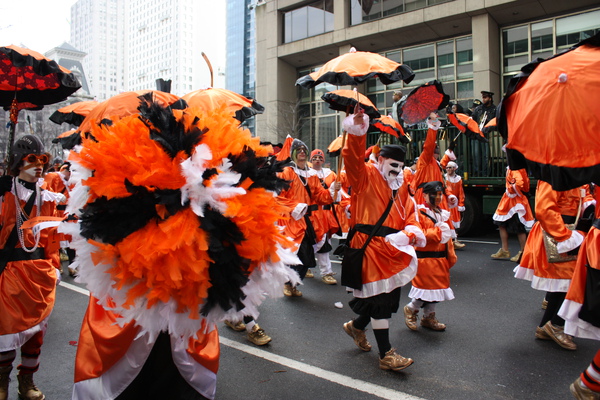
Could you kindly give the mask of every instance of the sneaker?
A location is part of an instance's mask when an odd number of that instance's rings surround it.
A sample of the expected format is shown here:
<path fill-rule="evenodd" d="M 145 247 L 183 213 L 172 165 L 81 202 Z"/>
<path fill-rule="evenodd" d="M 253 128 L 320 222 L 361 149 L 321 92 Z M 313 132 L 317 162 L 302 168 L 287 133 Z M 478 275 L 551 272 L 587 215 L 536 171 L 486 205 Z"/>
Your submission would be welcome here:
<path fill-rule="evenodd" d="M 297 286 L 292 286 L 291 284 L 287 283 L 284 286 L 283 292 L 285 296 L 290 297 L 302 297 L 302 292 L 295 287 Z"/>
<path fill-rule="evenodd" d="M 271 337 L 266 334 L 262 328 L 260 328 L 258 324 L 255 324 L 252 329 L 253 330 L 249 331 L 247 336 L 249 341 L 256 345 L 260 346 L 265 345 L 271 341 Z"/>
<path fill-rule="evenodd" d="M 570 390 L 572 394 L 576 399 L 583 400 L 600 400 L 600 393 L 593 391 L 583 384 L 579 376 L 570 386 Z"/>
<path fill-rule="evenodd" d="M 337 284 L 337 280 L 333 277 L 333 274 L 325 274 L 321 279 L 323 283 L 330 285 L 335 285 Z"/>
<path fill-rule="evenodd" d="M 244 331 L 246 328 L 244 322 L 240 321 L 236 323 L 233 322 L 228 320 L 225 320 L 224 322 L 226 326 L 227 326 L 235 331 L 239 331 L 237 332 Z"/>
<path fill-rule="evenodd" d="M 76 270 L 70 267 L 68 267 L 68 272 L 70 277 L 76 277 L 78 275 Z"/>
<path fill-rule="evenodd" d="M 457 249 L 461 249 L 465 247 L 466 245 L 462 243 L 457 240 L 456 240 L 452 243 L 454 244 L 454 248 Z"/>
<path fill-rule="evenodd" d="M 60 261 L 62 262 L 65 261 L 69 261 L 68 255 L 61 249 L 59 252 Z"/>
<path fill-rule="evenodd" d="M 522 255 L 522 251 L 519 251 L 516 255 L 511 258 L 510 257 L 510 261 L 514 262 L 519 263 Z"/>
<path fill-rule="evenodd" d="M 552 324 L 549 320 L 542 328 L 549 337 L 553 340 L 560 346 L 565 349 L 575 351 L 577 348 L 576 344 L 572 340 L 571 336 L 564 333 L 564 328 Z"/>
<path fill-rule="evenodd" d="M 496 253 L 491 255 L 491 258 L 494 259 L 500 259 L 505 260 L 510 259 L 510 252 L 508 251 L 506 251 L 501 248 Z"/>
<path fill-rule="evenodd" d="M 405 320 L 405 323 L 408 328 L 414 331 L 418 330 L 417 324 L 417 320 L 418 310 L 414 311 L 413 311 L 408 305 L 403 308 Z"/>
<path fill-rule="evenodd" d="M 367 352 L 371 350 L 372 347 L 368 341 L 366 337 L 366 330 L 361 330 L 354 328 L 353 324 L 353 320 L 343 324 L 343 328 L 346 333 L 351 337 L 352 337 L 356 345 L 362 350 Z"/>
<path fill-rule="evenodd" d="M 435 316 L 435 312 L 434 312 L 426 316 L 423 316 L 421 320 L 421 326 L 430 329 L 437 331 L 443 331 L 446 329 L 446 325 L 438 321 Z"/>
<path fill-rule="evenodd" d="M 386 352 L 384 357 L 379 359 L 379 368 L 383 370 L 388 370 L 399 371 L 404 369 L 411 365 L 414 361 L 410 358 L 406 358 L 396 353 L 396 348 L 392 348 L 387 352 Z"/>
<path fill-rule="evenodd" d="M 536 339 L 545 340 L 552 340 L 552 338 L 544 331 L 543 327 L 538 327 L 540 326 L 536 327 L 535 336 Z"/>
<path fill-rule="evenodd" d="M 548 302 L 545 298 L 542 302 L 541 308 L 544 310 L 546 310 L 548 305 Z"/>
<path fill-rule="evenodd" d="M 311 269 L 308 269 L 305 275 L 305 278 L 313 278 L 314 276 L 313 271 L 312 273 Z"/>

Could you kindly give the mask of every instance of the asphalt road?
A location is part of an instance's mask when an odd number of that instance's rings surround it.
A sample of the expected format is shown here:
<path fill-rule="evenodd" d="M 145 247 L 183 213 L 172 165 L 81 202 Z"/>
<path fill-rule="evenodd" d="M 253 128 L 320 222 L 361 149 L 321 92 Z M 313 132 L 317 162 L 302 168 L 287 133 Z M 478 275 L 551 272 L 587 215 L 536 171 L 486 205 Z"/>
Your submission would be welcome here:
<path fill-rule="evenodd" d="M 390 330 L 391 341 L 400 354 L 414 358 L 415 363 L 402 373 L 379 371 L 374 337 L 370 329 L 367 334 L 375 350 L 368 353 L 360 351 L 342 329 L 342 324 L 354 316 L 346 303 L 352 298 L 341 285 L 330 286 L 321 283 L 318 274 L 301 286 L 304 297 L 269 299 L 263 304 L 258 322 L 273 339 L 268 346 L 258 347 L 251 344 L 242 333 L 233 331 L 223 325 L 219 327 L 222 346 L 216 398 L 222 400 L 253 399 L 280 399 L 293 400 L 336 399 L 354 400 L 387 399 L 471 400 L 488 399 L 570 399 L 569 385 L 590 362 L 598 348 L 596 341 L 577 339 L 578 351 L 565 351 L 553 342 L 534 339 L 534 331 L 542 316 L 541 303 L 544 293 L 531 288 L 528 282 L 514 279 L 512 270 L 516 264 L 509 261 L 491 260 L 489 256 L 499 248 L 497 232 L 479 237 L 461 238 L 468 246 L 457 253 L 459 258 L 451 273 L 451 284 L 457 299 L 437 305 L 438 320 L 447 324 L 446 332 L 435 332 L 422 329 L 414 333 L 406 327 L 401 313 L 393 317 Z M 51 319 L 42 353 L 40 370 L 34 380 L 49 400 L 71 398 L 74 360 L 80 323 L 89 298 L 65 272 L 63 282 L 58 289 L 56 306 Z M 8 399 L 17 399 L 15 370 Z M 402 307 L 408 300 L 409 286 L 403 288 Z M 510 244 L 514 254 L 518 244 L 513 240 Z M 333 270 L 339 273 L 340 265 L 335 261 Z M 335 308 L 336 301 L 344 304 L 342 309 Z"/>

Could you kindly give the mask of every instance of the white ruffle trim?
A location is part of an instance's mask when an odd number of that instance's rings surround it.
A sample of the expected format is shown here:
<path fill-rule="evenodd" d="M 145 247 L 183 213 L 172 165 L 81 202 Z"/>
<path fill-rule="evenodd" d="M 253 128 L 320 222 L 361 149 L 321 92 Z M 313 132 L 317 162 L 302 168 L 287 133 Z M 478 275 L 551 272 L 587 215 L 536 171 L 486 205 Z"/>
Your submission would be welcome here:
<path fill-rule="evenodd" d="M 448 149 L 445 151 L 445 155 L 446 155 L 451 159 L 449 160 L 455 161 L 457 157 L 456 156 L 454 152 Z"/>
<path fill-rule="evenodd" d="M 415 248 L 416 247 L 424 247 L 426 244 L 426 238 L 424 234 L 421 229 L 414 225 L 406 225 L 404 229 L 407 232 L 415 234 L 416 238 Z"/>
<path fill-rule="evenodd" d="M 47 328 L 50 315 L 38 324 L 26 330 L 16 333 L 12 334 L 0 335 L 0 352 L 4 352 L 18 349 L 36 334 L 41 331 L 41 332 L 45 332 Z"/>
<path fill-rule="evenodd" d="M 416 288 L 413 286 L 410 291 L 408 297 L 412 299 L 417 299 L 425 301 L 435 301 L 439 302 L 449 300 L 453 300 L 455 297 L 453 292 L 451 288 L 441 289 L 432 289 L 434 290 Z"/>
<path fill-rule="evenodd" d="M 518 264 L 513 270 L 515 278 L 520 279 L 531 281 L 532 281 L 534 276 L 534 272 L 533 270 L 528 268 L 522 267 Z"/>
<path fill-rule="evenodd" d="M 576 337 L 588 339 L 600 340 L 600 328 L 596 327 L 589 323 L 580 319 L 578 316 L 582 306 L 582 304 L 566 299 L 563 303 L 558 313 L 558 315 L 565 320 L 564 332 L 568 334 Z"/>
<path fill-rule="evenodd" d="M 389 278 L 373 282 L 362 284 L 362 290 L 353 289 L 353 296 L 359 298 L 367 298 L 384 293 L 388 293 L 399 287 L 404 286 L 412 280 L 416 274 L 418 264 L 415 249 L 411 246 L 402 246 L 399 250 L 411 256 L 411 260 L 408 266 L 397 274 L 392 276 Z"/>
<path fill-rule="evenodd" d="M 575 230 L 571 232 L 571 237 L 566 240 L 557 243 L 557 251 L 560 253 L 565 253 L 574 249 L 580 246 L 584 240 L 584 236 Z"/>
<path fill-rule="evenodd" d="M 369 125 L 369 119 L 368 115 L 364 114 L 363 117 L 363 123 L 360 125 L 355 125 L 354 120 L 354 113 L 346 117 L 343 121 L 343 127 L 345 131 L 349 134 L 356 136 L 364 136 L 367 132 Z"/>
<path fill-rule="evenodd" d="M 297 221 L 298 220 L 302 218 L 305 214 L 309 206 L 305 203 L 298 203 L 295 207 L 291 214 L 292 218 Z"/>
<path fill-rule="evenodd" d="M 535 221 L 534 219 L 530 220 L 525 219 L 526 212 L 525 208 L 522 204 L 518 203 L 509 210 L 506 215 L 502 215 L 495 213 L 493 216 L 493 221 L 504 222 L 510 219 L 514 214 L 518 214 L 518 217 L 520 221 L 527 229 L 531 229 Z"/>
<path fill-rule="evenodd" d="M 452 237 L 452 231 L 449 226 L 446 222 L 439 222 L 434 225 L 439 228 L 441 232 L 441 238 L 440 243 L 443 244 L 447 243 Z"/>
<path fill-rule="evenodd" d="M 533 269 L 522 267 L 519 265 L 512 271 L 515 273 L 514 277 L 520 279 L 531 281 L 531 287 L 537 290 L 545 291 L 550 292 L 567 292 L 571 281 L 570 279 L 560 279 L 544 278 L 536 276 Z"/>

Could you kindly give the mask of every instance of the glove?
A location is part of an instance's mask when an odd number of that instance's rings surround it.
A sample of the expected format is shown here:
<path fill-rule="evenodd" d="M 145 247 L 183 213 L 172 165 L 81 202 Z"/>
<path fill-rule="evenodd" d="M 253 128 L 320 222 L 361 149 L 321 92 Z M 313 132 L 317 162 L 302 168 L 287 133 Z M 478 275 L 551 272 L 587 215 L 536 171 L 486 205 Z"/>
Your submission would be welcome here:
<path fill-rule="evenodd" d="M 11 191 L 13 182 L 13 180 L 12 176 L 8 175 L 2 175 L 4 176 L 0 176 L 0 196 L 2 196 L 7 192 Z"/>

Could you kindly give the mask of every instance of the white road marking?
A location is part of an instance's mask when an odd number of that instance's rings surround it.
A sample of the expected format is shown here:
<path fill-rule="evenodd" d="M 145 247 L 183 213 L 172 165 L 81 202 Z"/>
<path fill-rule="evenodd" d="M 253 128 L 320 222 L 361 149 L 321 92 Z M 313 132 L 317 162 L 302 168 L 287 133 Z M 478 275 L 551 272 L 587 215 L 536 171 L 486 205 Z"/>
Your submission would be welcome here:
<path fill-rule="evenodd" d="M 250 346 L 231 340 L 221 336 L 219 339 L 221 344 L 265 360 L 276 363 L 281 365 L 331 382 L 343 386 L 385 399 L 408 400 L 424 400 L 424 399 L 378 385 L 319 368 L 281 356 Z M 87 290 L 66 282 L 60 282 L 59 285 L 73 291 L 89 296 L 90 292 Z"/>
<path fill-rule="evenodd" d="M 410 400 L 422 400 L 424 399 L 378 385 L 367 382 L 329 371 L 287 358 L 247 345 L 222 337 L 218 338 L 222 344 L 249 354 L 281 365 L 331 382 L 337 384 L 385 399 Z"/>

